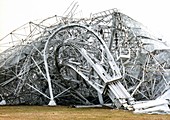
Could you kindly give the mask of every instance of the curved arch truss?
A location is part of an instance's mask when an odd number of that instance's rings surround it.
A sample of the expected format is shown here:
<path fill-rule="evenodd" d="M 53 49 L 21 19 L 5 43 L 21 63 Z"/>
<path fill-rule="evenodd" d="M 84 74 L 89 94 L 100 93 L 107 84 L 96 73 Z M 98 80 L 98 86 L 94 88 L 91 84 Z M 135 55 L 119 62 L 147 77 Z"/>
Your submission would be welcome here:
<path fill-rule="evenodd" d="M 54 16 L 44 20 L 38 24 L 33 22 L 26 24 L 0 40 L 2 48 L 9 45 L 7 49 L 0 53 L 0 104 L 14 105 L 19 104 L 42 105 L 46 104 L 53 105 L 59 104 L 64 105 L 91 105 L 102 104 L 102 105 L 110 103 L 118 108 L 122 107 L 130 110 L 134 109 L 135 111 L 140 113 L 151 112 L 157 112 L 161 110 L 165 112 L 169 112 L 168 106 L 170 98 L 170 91 L 169 87 L 170 81 L 170 76 L 169 72 L 170 68 L 170 48 L 164 43 L 148 33 L 141 24 L 127 16 L 115 10 L 110 10 L 98 13 L 92 15 L 92 19 L 77 19 Z M 44 24 L 49 22 L 53 19 L 57 20 L 49 26 Z M 11 41 L 7 44 L 6 42 L 10 35 Z M 26 33 L 21 32 L 22 27 Z"/>

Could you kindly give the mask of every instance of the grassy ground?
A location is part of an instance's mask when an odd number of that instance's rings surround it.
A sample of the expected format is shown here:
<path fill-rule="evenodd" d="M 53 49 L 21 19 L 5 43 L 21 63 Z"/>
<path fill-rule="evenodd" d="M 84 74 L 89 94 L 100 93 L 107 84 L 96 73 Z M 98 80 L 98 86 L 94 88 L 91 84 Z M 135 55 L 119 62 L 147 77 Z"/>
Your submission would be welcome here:
<path fill-rule="evenodd" d="M 170 120 L 170 115 L 156 115 L 138 114 L 134 114 L 130 111 L 118 110 L 109 109 L 97 108 L 73 108 L 57 106 L 57 107 L 37 106 L 0 106 L 0 120 Z"/>

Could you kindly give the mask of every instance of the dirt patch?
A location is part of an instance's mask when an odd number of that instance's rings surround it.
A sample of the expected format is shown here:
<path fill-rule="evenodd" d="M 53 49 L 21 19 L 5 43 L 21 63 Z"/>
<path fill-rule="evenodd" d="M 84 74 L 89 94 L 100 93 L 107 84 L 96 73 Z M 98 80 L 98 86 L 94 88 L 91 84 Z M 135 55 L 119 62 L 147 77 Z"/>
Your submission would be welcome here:
<path fill-rule="evenodd" d="M 55 107 L 41 106 L 1 106 L 0 109 L 0 120 L 170 120 L 170 115 L 158 115 L 138 114 L 133 114 L 132 111 L 118 110 L 109 109 L 97 108 L 74 108 L 59 106 Z"/>

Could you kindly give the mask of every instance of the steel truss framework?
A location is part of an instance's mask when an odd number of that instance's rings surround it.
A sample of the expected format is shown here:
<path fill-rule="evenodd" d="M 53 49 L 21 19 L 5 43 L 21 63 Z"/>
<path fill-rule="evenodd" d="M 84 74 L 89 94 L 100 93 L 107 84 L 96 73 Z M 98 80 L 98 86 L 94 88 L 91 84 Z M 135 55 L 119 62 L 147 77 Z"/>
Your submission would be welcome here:
<path fill-rule="evenodd" d="M 160 112 L 168 113 L 169 111 L 168 105 L 170 98 L 170 91 L 169 87 L 170 83 L 170 47 L 146 31 L 143 25 L 124 14 L 114 9 L 109 10 L 94 14 L 88 19 L 83 18 L 77 19 L 70 17 L 65 17 L 55 16 L 47 18 L 40 22 L 30 22 L 15 30 L 1 40 L 1 47 L 8 47 L 9 48 L 0 53 L 0 90 L 1 104 L 14 105 L 22 104 L 35 105 L 54 105 L 58 104 L 65 105 L 95 105 L 99 104 L 104 105 L 110 105 L 118 108 L 122 107 L 126 109 L 133 110 L 138 113 L 153 112 Z"/>

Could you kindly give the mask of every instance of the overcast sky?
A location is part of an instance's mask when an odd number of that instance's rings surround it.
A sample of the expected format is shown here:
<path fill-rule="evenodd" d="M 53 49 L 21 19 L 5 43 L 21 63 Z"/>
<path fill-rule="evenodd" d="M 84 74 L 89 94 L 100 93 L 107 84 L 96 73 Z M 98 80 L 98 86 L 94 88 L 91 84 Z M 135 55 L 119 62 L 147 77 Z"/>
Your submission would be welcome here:
<path fill-rule="evenodd" d="M 110 9 L 115 8 L 140 22 L 146 26 L 155 33 L 156 33 L 158 37 L 162 37 L 164 41 L 169 41 L 170 44 L 170 14 L 167 12 L 170 12 L 170 7 L 169 0 L 76 0 L 79 4 L 79 6 L 78 11 L 82 11 L 81 12 L 82 17 L 89 17 L 90 13 L 94 13 Z M 74 0 L 0 0 L 0 38 L 4 37 L 5 35 L 9 33 L 13 30 L 28 22 L 33 20 L 40 19 L 55 15 L 63 15 L 64 12 L 67 8 L 72 2 Z"/>

